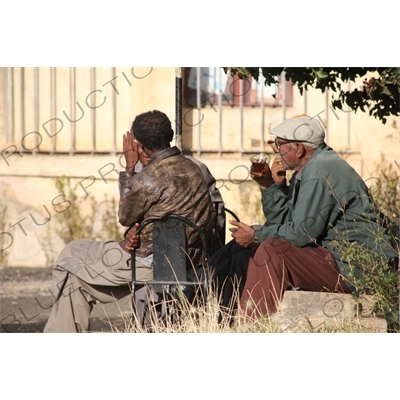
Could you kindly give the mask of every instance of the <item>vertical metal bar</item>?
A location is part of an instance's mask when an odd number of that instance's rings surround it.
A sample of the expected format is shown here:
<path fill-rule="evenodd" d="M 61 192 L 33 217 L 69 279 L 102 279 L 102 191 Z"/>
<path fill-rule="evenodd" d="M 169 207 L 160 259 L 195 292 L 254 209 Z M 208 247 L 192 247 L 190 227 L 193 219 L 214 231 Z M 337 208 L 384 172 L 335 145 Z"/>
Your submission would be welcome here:
<path fill-rule="evenodd" d="M 20 99 L 21 103 L 20 110 L 21 110 L 20 117 L 21 139 L 22 141 L 25 131 L 25 74 L 24 67 L 21 67 L 20 78 Z"/>
<path fill-rule="evenodd" d="M 34 123 L 35 131 L 38 132 L 39 130 L 39 69 L 38 67 L 34 67 L 33 72 L 33 77 L 34 97 L 33 101 L 34 107 Z M 35 146 L 34 147 L 33 154 L 37 153 L 39 150 L 38 135 L 34 135 L 34 142 Z"/>
<path fill-rule="evenodd" d="M 69 71 L 70 83 L 70 105 L 71 113 L 70 113 L 72 122 L 73 121 L 75 121 L 75 113 L 76 91 L 76 72 L 75 67 L 70 67 Z M 70 123 L 70 155 L 73 155 L 75 153 L 76 129 L 75 123 Z"/>
<path fill-rule="evenodd" d="M 239 100 L 240 120 L 240 146 L 239 151 L 242 157 L 244 149 L 243 148 L 243 128 L 244 124 L 243 111 L 243 91 L 244 93 L 243 86 L 244 86 L 243 79 L 240 79 L 239 84 Z"/>
<path fill-rule="evenodd" d="M 283 120 L 287 119 L 286 118 L 286 86 L 285 71 L 282 71 L 281 77 L 282 87 L 282 106 Z"/>
<path fill-rule="evenodd" d="M 182 151 L 182 67 L 176 67 L 175 70 L 175 132 L 176 138 L 175 142 L 177 147 Z"/>
<path fill-rule="evenodd" d="M 260 105 L 261 119 L 261 143 L 260 148 L 261 146 L 261 151 L 264 151 L 265 135 L 265 126 L 264 107 L 264 90 L 265 80 L 262 73 L 262 71 L 260 68 L 261 93 Z"/>
<path fill-rule="evenodd" d="M 92 155 L 95 151 L 96 147 L 96 139 L 95 134 L 96 136 L 96 115 L 95 110 L 93 107 L 91 110 L 91 121 L 92 125 L 91 134 L 91 151 Z M 95 84 L 96 78 L 95 73 L 96 75 L 95 69 L 93 66 L 90 70 L 91 91 L 92 93 L 95 89 Z"/>
<path fill-rule="evenodd" d="M 346 147 L 346 151 L 350 151 L 351 149 L 351 134 L 350 130 L 351 124 L 351 113 L 347 113 L 347 138 Z M 351 83 L 349 80 L 348 85 L 348 90 L 350 93 L 351 89 Z"/>
<path fill-rule="evenodd" d="M 10 129 L 10 142 L 12 142 L 13 143 L 15 138 L 14 133 L 15 128 L 14 127 L 14 113 L 15 115 L 14 108 L 14 102 L 15 98 L 14 93 L 14 68 L 10 68 L 11 79 L 10 104 L 10 125 L 9 123 Z"/>
<path fill-rule="evenodd" d="M 222 154 L 222 103 L 222 68 L 218 68 L 218 75 L 219 87 L 220 89 L 218 93 L 218 105 L 219 119 L 218 140 L 218 155 L 221 156 Z"/>
<path fill-rule="evenodd" d="M 55 67 L 51 67 L 50 70 L 50 90 L 51 108 L 50 112 L 51 118 L 55 118 L 56 112 L 56 78 Z M 55 130 L 55 120 L 53 120 L 51 124 L 52 134 L 50 148 L 50 153 L 54 153 L 55 151 L 55 138 L 54 134 Z"/>
<path fill-rule="evenodd" d="M 196 83 L 196 106 L 198 110 L 198 115 L 197 134 L 197 139 L 198 144 L 197 149 L 197 155 L 201 155 L 201 101 L 201 67 L 196 67 L 196 78 L 197 76 Z"/>
<path fill-rule="evenodd" d="M 113 134 L 113 145 L 112 154 L 115 154 L 117 151 L 116 145 L 117 139 L 117 100 L 116 96 L 117 96 L 116 90 L 113 90 L 112 101 L 112 114 Z M 114 77 L 116 77 L 116 68 L 114 67 L 112 68 L 113 76 Z"/>
<path fill-rule="evenodd" d="M 328 88 L 326 89 L 325 100 L 326 119 L 325 137 L 325 141 L 328 145 L 329 133 L 329 90 Z"/>
<path fill-rule="evenodd" d="M 9 143 L 9 134 L 8 123 L 9 119 L 8 112 L 9 114 L 8 101 L 8 68 L 4 67 L 2 68 L 3 86 L 3 120 L 2 124 L 3 134 L 3 139 L 5 143 Z"/>
<path fill-rule="evenodd" d="M 304 86 L 303 93 L 303 100 L 304 114 L 307 115 L 307 91 Z"/>

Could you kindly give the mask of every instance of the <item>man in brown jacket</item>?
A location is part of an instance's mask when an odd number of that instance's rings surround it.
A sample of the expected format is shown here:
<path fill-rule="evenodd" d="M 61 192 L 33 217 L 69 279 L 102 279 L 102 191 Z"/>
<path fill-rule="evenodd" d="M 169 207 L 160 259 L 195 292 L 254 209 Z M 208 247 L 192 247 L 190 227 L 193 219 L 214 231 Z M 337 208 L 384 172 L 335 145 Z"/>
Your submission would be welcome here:
<path fill-rule="evenodd" d="M 119 183 L 120 193 L 119 220 L 122 225 L 131 228 L 126 236 L 126 240 L 120 243 L 115 241 L 99 242 L 84 239 L 72 241 L 61 252 L 53 269 L 53 292 L 56 300 L 43 332 L 71 332 L 88 331 L 90 313 L 95 302 L 108 303 L 130 294 L 131 271 L 130 262 L 132 248 L 136 246 L 136 256 L 137 278 L 141 280 L 152 280 L 152 242 L 149 228 L 142 231 L 139 238 L 135 235 L 138 224 L 146 218 L 164 216 L 172 213 L 181 215 L 188 218 L 203 230 L 207 239 L 211 231 L 215 214 L 206 182 L 202 173 L 197 165 L 182 155 L 177 147 L 169 147 L 173 137 L 173 132 L 170 121 L 164 113 L 155 110 L 137 116 L 133 122 L 131 130 L 123 137 L 123 149 L 126 161 L 126 171 L 120 172 Z M 188 252 L 195 267 L 201 264 L 200 239 L 194 230 L 188 229 Z M 138 160 L 147 166 L 139 173 L 133 172 Z"/>

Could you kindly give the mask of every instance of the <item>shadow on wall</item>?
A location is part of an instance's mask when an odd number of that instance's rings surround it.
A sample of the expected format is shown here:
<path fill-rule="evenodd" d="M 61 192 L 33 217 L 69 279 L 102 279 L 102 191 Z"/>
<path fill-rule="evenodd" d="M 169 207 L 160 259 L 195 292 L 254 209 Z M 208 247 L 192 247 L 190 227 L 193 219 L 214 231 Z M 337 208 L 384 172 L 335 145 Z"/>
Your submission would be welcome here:
<path fill-rule="evenodd" d="M 224 200 L 225 206 L 232 211 L 239 217 L 240 221 L 249 225 L 256 224 L 263 224 L 265 220 L 261 205 L 261 195 L 258 184 L 252 181 L 245 181 L 238 184 L 227 182 L 218 188 Z M 231 219 L 228 215 L 227 220 Z"/>

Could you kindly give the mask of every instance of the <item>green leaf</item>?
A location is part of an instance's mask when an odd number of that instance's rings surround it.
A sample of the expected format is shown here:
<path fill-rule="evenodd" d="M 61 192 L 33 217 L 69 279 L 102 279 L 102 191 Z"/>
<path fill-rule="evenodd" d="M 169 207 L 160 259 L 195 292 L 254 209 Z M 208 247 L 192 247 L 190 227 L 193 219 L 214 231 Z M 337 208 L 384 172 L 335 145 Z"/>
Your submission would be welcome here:
<path fill-rule="evenodd" d="M 321 80 L 325 79 L 330 75 L 327 73 L 321 68 L 322 69 L 317 70 L 315 73 L 318 79 L 322 79 Z"/>

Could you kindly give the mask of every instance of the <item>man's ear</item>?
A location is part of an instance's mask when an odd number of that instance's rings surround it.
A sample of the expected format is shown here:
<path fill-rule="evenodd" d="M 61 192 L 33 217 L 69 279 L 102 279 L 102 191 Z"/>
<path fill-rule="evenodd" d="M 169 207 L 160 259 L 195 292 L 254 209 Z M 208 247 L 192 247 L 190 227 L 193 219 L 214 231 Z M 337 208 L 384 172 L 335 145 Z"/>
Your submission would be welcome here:
<path fill-rule="evenodd" d="M 296 154 L 297 158 L 301 158 L 305 156 L 307 152 L 305 146 L 301 143 L 297 142 L 298 145 L 296 149 Z"/>

